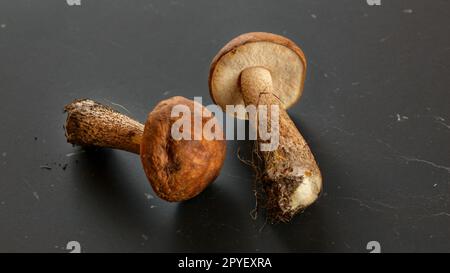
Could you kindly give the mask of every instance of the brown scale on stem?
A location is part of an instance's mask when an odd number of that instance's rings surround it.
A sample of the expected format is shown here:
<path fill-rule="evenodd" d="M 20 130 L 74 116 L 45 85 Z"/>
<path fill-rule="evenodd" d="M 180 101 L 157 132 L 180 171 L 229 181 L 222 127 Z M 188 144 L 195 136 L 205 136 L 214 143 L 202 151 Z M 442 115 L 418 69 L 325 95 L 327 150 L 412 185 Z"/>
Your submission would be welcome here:
<path fill-rule="evenodd" d="M 87 147 L 93 146 L 117 149 L 128 151 L 136 154 L 140 154 L 140 146 L 144 129 L 144 125 L 120 113 L 109 107 L 88 99 L 79 99 L 65 106 L 65 110 L 67 114 L 66 127 L 66 137 L 68 142 L 73 144 Z"/>

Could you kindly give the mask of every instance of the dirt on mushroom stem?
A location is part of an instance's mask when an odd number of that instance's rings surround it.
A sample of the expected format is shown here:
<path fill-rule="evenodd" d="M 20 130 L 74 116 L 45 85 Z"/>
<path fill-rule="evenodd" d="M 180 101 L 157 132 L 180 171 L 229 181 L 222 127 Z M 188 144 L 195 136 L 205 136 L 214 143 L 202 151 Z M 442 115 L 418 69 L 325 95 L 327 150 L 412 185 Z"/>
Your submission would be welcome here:
<path fill-rule="evenodd" d="M 239 159 L 244 163 L 248 165 L 253 169 L 255 177 L 253 185 L 253 189 L 256 201 L 255 207 L 251 214 L 252 218 L 256 219 L 258 209 L 265 209 L 267 213 L 267 218 L 271 223 L 282 222 L 288 222 L 298 213 L 305 209 L 308 206 L 301 206 L 293 209 L 289 204 L 295 191 L 303 181 L 303 176 L 289 175 L 293 171 L 290 162 L 295 162 L 305 166 L 297 158 L 294 145 L 284 140 L 289 138 L 289 133 L 285 136 L 280 136 L 280 146 L 276 151 L 261 151 L 258 146 L 265 141 L 256 140 L 252 148 L 252 155 L 250 160 L 244 159 L 238 155 Z M 285 162 L 284 167 L 280 168 L 281 162 Z"/>
<path fill-rule="evenodd" d="M 268 218 L 272 222 L 287 222 L 291 220 L 294 215 L 303 210 L 313 202 L 315 201 L 321 190 L 321 174 L 313 156 L 306 142 L 292 121 L 278 98 L 274 95 L 270 78 L 270 72 L 262 68 L 251 68 L 243 71 L 241 75 L 241 87 L 244 101 L 246 105 L 279 105 L 279 144 L 278 148 L 272 151 L 262 151 L 259 145 L 265 142 L 258 135 L 257 145 L 254 145 L 254 152 L 257 156 L 253 157 L 253 166 L 256 171 L 256 195 L 260 200 L 256 202 L 266 209 Z M 310 177 L 315 178 L 317 183 L 312 184 L 313 188 L 310 196 L 302 196 L 303 200 L 293 202 L 298 190 L 305 179 Z M 268 111 L 266 123 L 270 131 L 272 127 L 270 115 L 272 111 Z"/>

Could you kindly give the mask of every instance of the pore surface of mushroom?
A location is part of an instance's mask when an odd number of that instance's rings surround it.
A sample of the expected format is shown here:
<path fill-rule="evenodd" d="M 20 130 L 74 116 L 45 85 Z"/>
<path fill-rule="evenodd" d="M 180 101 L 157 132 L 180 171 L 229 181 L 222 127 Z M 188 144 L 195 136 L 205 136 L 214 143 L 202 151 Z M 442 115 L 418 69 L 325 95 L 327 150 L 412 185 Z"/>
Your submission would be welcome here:
<path fill-rule="evenodd" d="M 84 146 L 92 146 L 119 149 L 140 154 L 142 164 L 147 177 L 155 192 L 159 197 L 168 201 L 183 201 L 194 197 L 204 190 L 219 174 L 225 159 L 226 145 L 223 139 L 206 140 L 208 138 L 175 140 L 170 133 L 173 123 L 177 121 L 179 117 L 171 117 L 172 108 L 180 105 L 189 108 L 191 113 L 190 122 L 194 121 L 195 108 L 201 111 L 209 111 L 200 104 L 186 98 L 177 96 L 160 102 L 149 115 L 144 125 L 120 113 L 109 107 L 88 99 L 76 100 L 65 107 L 67 114 L 66 127 L 66 136 L 69 143 Z M 215 118 L 211 115 L 201 115 L 202 125 Z M 199 130 L 200 126 L 189 126 L 194 130 Z M 223 134 L 220 127 L 214 130 L 220 130 L 220 134 Z"/>
<path fill-rule="evenodd" d="M 226 112 L 228 105 L 247 105 L 264 106 L 279 105 L 279 143 L 278 148 L 272 151 L 262 151 L 257 144 L 257 153 L 262 160 L 261 181 L 262 188 L 265 194 L 266 206 L 270 218 L 275 221 L 288 221 L 298 212 L 302 211 L 316 200 L 322 189 L 322 179 L 320 171 L 306 142 L 288 115 L 285 109 L 293 105 L 301 96 L 306 73 L 306 59 L 301 49 L 290 40 L 284 37 L 269 33 L 256 32 L 244 34 L 237 37 L 224 46 L 214 58 L 211 65 L 209 79 L 210 92 L 214 101 Z M 232 113 L 239 118 L 248 118 L 248 113 L 244 111 Z M 265 142 L 258 136 L 258 144 Z M 269 128 L 274 125 L 267 119 Z M 268 115 L 272 114 L 269 109 Z"/>

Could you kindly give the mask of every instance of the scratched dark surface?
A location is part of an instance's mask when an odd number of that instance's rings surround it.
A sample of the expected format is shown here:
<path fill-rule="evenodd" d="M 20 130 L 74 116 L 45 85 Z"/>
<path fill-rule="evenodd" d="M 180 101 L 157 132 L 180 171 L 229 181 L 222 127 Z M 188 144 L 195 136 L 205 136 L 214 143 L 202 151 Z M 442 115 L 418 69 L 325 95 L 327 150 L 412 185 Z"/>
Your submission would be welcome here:
<path fill-rule="evenodd" d="M 382 6 L 374 7 L 362 1 L 117 1 L 81 0 L 81 6 L 70 6 L 64 1 L 0 1 L 0 252 L 68 252 L 65 245 L 70 241 L 79 241 L 83 252 L 365 252 L 368 241 L 379 241 L 383 252 L 415 252 L 450 251 L 450 65 L 450 1 L 382 0 Z M 204 105 L 212 103 L 206 86 L 210 60 L 226 42 L 237 35 L 248 31 L 267 31 L 289 36 L 304 49 L 309 65 L 303 98 L 289 112 L 309 143 L 323 172 L 324 192 L 318 202 L 289 224 L 265 225 L 264 216 L 253 221 L 249 215 L 255 203 L 251 190 L 252 172 L 235 157 L 238 147 L 247 152 L 251 144 L 244 141 L 229 141 L 226 163 L 217 181 L 196 199 L 180 204 L 167 203 L 156 198 L 143 172 L 138 156 L 120 151 L 104 150 L 87 152 L 66 143 L 62 127 L 66 118 L 61 108 L 73 99 L 88 97 L 110 105 L 142 121 L 159 100 L 175 95 L 202 96 Z"/>

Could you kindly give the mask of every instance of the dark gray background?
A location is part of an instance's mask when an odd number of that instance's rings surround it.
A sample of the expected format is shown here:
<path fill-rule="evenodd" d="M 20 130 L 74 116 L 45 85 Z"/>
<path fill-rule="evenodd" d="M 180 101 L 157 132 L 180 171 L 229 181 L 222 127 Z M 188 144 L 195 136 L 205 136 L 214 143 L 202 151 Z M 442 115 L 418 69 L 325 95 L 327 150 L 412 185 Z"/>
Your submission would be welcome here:
<path fill-rule="evenodd" d="M 392 1 L 382 0 L 382 7 L 371 7 L 364 1 L 174 1 L 115 1 L 83 0 L 80 7 L 68 6 L 65 1 L 2 1 L 0 8 L 0 251 L 64 252 L 68 241 L 80 241 L 83 252 L 156 252 L 225 251 L 254 252 L 366 252 L 367 241 L 379 240 L 383 251 L 450 251 L 450 210 L 449 206 L 450 160 L 450 89 L 450 2 L 416 0 Z M 229 140 L 227 160 L 218 180 L 196 199 L 180 204 L 167 203 L 156 198 L 143 172 L 138 156 L 124 152 L 107 150 L 85 152 L 66 143 L 62 127 L 66 118 L 61 108 L 75 98 L 89 97 L 127 112 L 115 104 L 123 105 L 135 119 L 142 121 L 158 101 L 174 95 L 203 96 L 203 104 L 210 104 L 207 82 L 210 60 L 224 44 L 236 35 L 250 31 L 266 31 L 285 35 L 298 43 L 306 54 L 309 66 L 303 98 L 289 112 L 309 143 L 323 172 L 324 192 L 319 201 L 289 224 L 264 225 L 264 216 L 255 221 L 249 217 L 255 201 L 251 192 L 252 172 L 235 157 L 238 147 L 248 152 L 250 142 Z M 42 164 L 50 166 L 51 170 L 41 169 Z"/>

